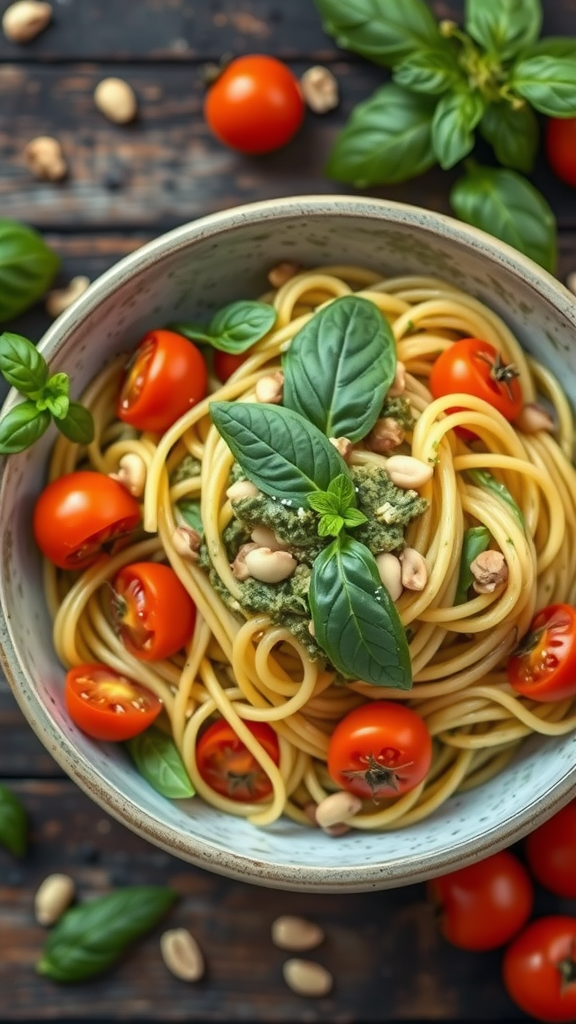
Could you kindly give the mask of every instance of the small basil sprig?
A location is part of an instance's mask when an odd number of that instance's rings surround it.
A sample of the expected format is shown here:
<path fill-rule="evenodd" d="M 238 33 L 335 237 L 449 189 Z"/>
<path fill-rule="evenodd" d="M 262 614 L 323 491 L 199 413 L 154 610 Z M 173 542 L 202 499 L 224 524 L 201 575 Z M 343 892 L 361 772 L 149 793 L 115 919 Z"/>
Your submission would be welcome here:
<path fill-rule="evenodd" d="M 157 792 L 170 799 L 181 799 L 193 796 L 195 791 L 173 739 L 157 728 L 151 727 L 127 741 L 126 746 L 139 772 Z"/>
<path fill-rule="evenodd" d="M 483 552 L 487 549 L 490 541 L 490 531 L 484 526 L 470 527 L 465 533 L 463 539 L 458 583 L 454 599 L 454 606 L 466 602 L 468 591 L 473 581 L 473 577 L 470 567 L 472 562 Z"/>
<path fill-rule="evenodd" d="M 153 886 L 134 886 L 124 888 L 86 903 L 75 906 L 65 912 L 49 935 L 36 968 L 38 972 L 58 982 L 76 982 L 101 974 L 113 965 L 130 944 L 153 927 L 175 902 L 177 893 L 168 888 Z"/>
<path fill-rule="evenodd" d="M 353 482 L 349 476 L 341 474 L 328 484 L 327 491 L 318 491 L 308 496 L 308 505 L 320 515 L 318 530 L 319 536 L 338 536 L 344 528 L 353 528 L 367 522 L 367 516 L 356 507 L 356 496 Z"/>
<path fill-rule="evenodd" d="M 0 784 L 0 844 L 16 857 L 22 857 L 26 854 L 28 839 L 28 819 L 24 808 L 20 801 L 9 788 Z"/>
<path fill-rule="evenodd" d="M 206 328 L 188 323 L 170 323 L 171 329 L 192 340 L 232 354 L 242 353 L 264 337 L 273 328 L 277 318 L 277 310 L 269 304 L 256 301 L 241 300 L 228 304 L 216 313 Z"/>
<path fill-rule="evenodd" d="M 518 505 L 508 489 L 503 483 L 495 478 L 492 474 L 485 470 L 475 469 L 470 469 L 465 472 L 471 481 L 479 487 L 486 489 L 508 505 L 523 528 L 525 527 L 525 523 L 523 515 Z"/>
<path fill-rule="evenodd" d="M 13 408 L 0 419 L 0 454 L 12 454 L 20 452 L 29 447 L 42 436 L 53 419 L 58 429 L 71 441 L 81 444 L 89 444 L 94 436 L 94 426 L 91 412 L 79 403 L 69 400 L 69 376 L 63 372 L 50 375 L 46 361 L 31 342 L 19 335 L 5 332 L 0 337 L 0 372 L 9 384 L 25 396 L 26 400 Z"/>
<path fill-rule="evenodd" d="M 60 259 L 46 244 L 38 232 L 16 221 L 0 218 L 0 322 L 4 322 L 18 316 L 27 309 L 43 295 L 52 282 L 60 266 Z"/>

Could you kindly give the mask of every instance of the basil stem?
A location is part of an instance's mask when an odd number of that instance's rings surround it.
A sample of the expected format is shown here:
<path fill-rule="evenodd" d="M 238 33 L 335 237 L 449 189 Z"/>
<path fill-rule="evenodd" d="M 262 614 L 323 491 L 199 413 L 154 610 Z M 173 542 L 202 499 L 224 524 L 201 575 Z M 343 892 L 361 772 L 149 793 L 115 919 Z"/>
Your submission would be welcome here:
<path fill-rule="evenodd" d="M 19 799 L 5 786 L 0 783 L 0 844 L 16 857 L 22 857 L 26 854 L 28 839 L 28 819 L 24 808 Z"/>
<path fill-rule="evenodd" d="M 126 742 L 126 746 L 140 773 L 157 792 L 170 799 L 180 799 L 193 796 L 195 791 L 174 741 L 158 728 L 150 727 Z"/>
<path fill-rule="evenodd" d="M 483 552 L 487 549 L 490 541 L 490 531 L 484 526 L 470 527 L 465 533 L 463 540 L 458 583 L 454 599 L 454 605 L 459 605 L 467 600 L 468 591 L 473 581 L 473 576 L 470 569 L 471 563 Z"/>

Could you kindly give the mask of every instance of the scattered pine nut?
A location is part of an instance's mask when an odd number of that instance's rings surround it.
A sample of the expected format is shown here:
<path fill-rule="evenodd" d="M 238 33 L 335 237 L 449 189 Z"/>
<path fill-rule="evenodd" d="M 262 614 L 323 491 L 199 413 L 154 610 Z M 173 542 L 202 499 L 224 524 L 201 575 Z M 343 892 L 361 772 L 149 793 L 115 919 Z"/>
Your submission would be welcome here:
<path fill-rule="evenodd" d="M 318 947 L 324 940 L 324 933 L 321 927 L 315 923 L 301 917 L 293 915 L 282 915 L 273 922 L 271 930 L 272 942 L 279 948 L 294 951 L 305 951 Z"/>
<path fill-rule="evenodd" d="M 125 124 L 134 120 L 137 114 L 137 101 L 135 93 L 131 86 L 121 78 L 110 77 L 101 81 L 96 87 L 94 94 L 94 101 L 96 106 L 107 119 L 118 124 Z"/>
<path fill-rule="evenodd" d="M 12 42 L 23 44 L 31 41 L 46 28 L 52 18 L 52 6 L 48 3 L 37 0 L 18 0 L 6 9 L 2 18 L 2 27 L 5 37 Z"/>
<path fill-rule="evenodd" d="M 31 140 L 24 148 L 24 156 L 27 166 L 37 180 L 59 181 L 66 177 L 68 170 L 68 166 L 60 142 L 55 138 L 48 136 L 40 136 Z"/>
<path fill-rule="evenodd" d="M 184 928 L 174 928 L 164 932 L 160 939 L 160 948 L 162 957 L 167 968 L 174 976 L 183 981 L 190 982 L 200 981 L 205 972 L 205 964 L 202 952 L 197 942 L 190 932 Z"/>
<path fill-rule="evenodd" d="M 72 278 L 66 287 L 59 289 L 55 289 L 49 292 L 46 299 L 45 307 L 48 313 L 55 318 L 59 316 L 78 298 L 86 291 L 90 284 L 90 279 L 83 275 Z"/>
<path fill-rule="evenodd" d="M 300 84 L 305 102 L 314 113 L 323 114 L 337 107 L 339 102 L 339 89 L 337 79 L 329 69 L 321 65 L 315 65 L 306 70 L 300 78 Z"/>
<path fill-rule="evenodd" d="M 34 909 L 37 922 L 44 926 L 52 925 L 57 921 L 72 902 L 75 895 L 75 882 L 70 876 L 60 873 L 54 873 L 45 878 L 36 892 L 34 900 Z"/>
<path fill-rule="evenodd" d="M 319 963 L 298 958 L 294 958 L 286 961 L 283 967 L 283 973 L 284 979 L 289 988 L 298 995 L 312 997 L 321 997 L 327 995 L 333 987 L 333 979 L 331 974 Z"/>

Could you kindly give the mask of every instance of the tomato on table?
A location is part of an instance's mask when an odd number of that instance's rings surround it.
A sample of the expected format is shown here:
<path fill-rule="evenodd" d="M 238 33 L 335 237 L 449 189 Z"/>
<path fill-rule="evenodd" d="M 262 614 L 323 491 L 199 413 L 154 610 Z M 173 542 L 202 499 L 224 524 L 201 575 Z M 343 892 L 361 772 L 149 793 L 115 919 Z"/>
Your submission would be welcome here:
<path fill-rule="evenodd" d="M 189 340 L 174 331 L 158 329 L 148 332 L 140 341 L 131 359 L 121 386 L 117 402 L 117 414 L 119 419 L 141 431 L 163 432 L 206 396 L 208 379 L 206 363 L 199 349 Z"/>
<path fill-rule="evenodd" d="M 208 727 L 199 737 L 196 749 L 196 760 L 199 773 L 205 783 L 218 793 L 238 802 L 257 802 L 269 796 L 273 788 L 269 778 L 258 762 L 224 719 L 219 719 Z M 249 722 L 244 723 L 275 764 L 279 765 L 279 746 L 277 736 L 273 729 L 266 722 Z"/>
<path fill-rule="evenodd" d="M 438 909 L 441 932 L 448 941 L 460 948 L 473 951 L 489 950 L 505 944 L 523 927 L 532 912 L 534 897 L 533 884 L 526 869 L 517 857 L 505 850 L 471 865 L 431 880 L 427 885 L 428 894 Z"/>
<path fill-rule="evenodd" d="M 573 800 L 540 826 L 527 836 L 524 847 L 527 861 L 532 874 L 540 884 L 550 891 L 565 898 L 576 899 L 576 800 Z"/>
<path fill-rule="evenodd" d="M 523 405 L 523 398 L 517 372 L 513 365 L 504 363 L 501 355 L 494 346 L 483 340 L 475 338 L 465 338 L 453 343 L 439 355 L 432 367 L 429 382 L 430 391 L 435 399 L 457 393 L 464 393 L 484 400 L 499 412 L 509 421 L 513 421 L 519 414 Z"/>
<path fill-rule="evenodd" d="M 503 981 L 509 996 L 516 1005 L 533 1018 L 548 1022 L 568 1022 L 576 1020 L 576 918 L 566 915 L 551 915 L 538 918 L 528 924 L 506 949 L 503 959 Z"/>
<path fill-rule="evenodd" d="M 142 562 L 126 565 L 115 574 L 112 581 L 112 614 L 115 628 L 128 652 L 143 661 L 151 661 L 169 658 L 184 647 L 193 634 L 196 616 L 196 609 L 191 597 L 172 568 L 162 563 Z"/>
<path fill-rule="evenodd" d="M 204 105 L 205 118 L 213 134 L 227 146 L 247 154 L 261 154 L 275 150 L 286 144 L 297 132 L 303 120 L 305 107 L 298 80 L 289 68 L 276 58 L 265 55 L 247 55 L 232 60 L 209 88 Z"/>
<path fill-rule="evenodd" d="M 124 741 L 144 731 L 156 718 L 162 709 L 162 702 L 153 692 L 136 682 L 100 663 L 87 663 L 68 670 L 65 682 L 65 699 L 68 712 L 75 725 L 94 739 L 105 741 Z"/>
<path fill-rule="evenodd" d="M 214 371 L 219 380 L 224 384 L 240 366 L 242 366 L 249 356 L 248 352 L 238 354 L 225 352 L 221 350 L 215 349 L 213 359 Z"/>
<path fill-rule="evenodd" d="M 393 701 L 369 701 L 350 712 L 337 724 L 330 738 L 328 754 L 328 771 L 333 780 L 341 787 L 362 798 L 376 800 L 380 798 L 397 796 L 412 789 L 425 778 L 432 760 L 432 741 L 424 720 L 409 707 Z"/>
<path fill-rule="evenodd" d="M 549 164 L 557 176 L 569 185 L 576 188 L 576 118 L 550 118 L 547 123 L 545 137 L 545 150 Z"/>
<path fill-rule="evenodd" d="M 140 522 L 141 515 L 138 503 L 121 483 L 102 473 L 82 470 L 65 474 L 47 485 L 38 498 L 33 512 L 33 533 L 39 549 L 55 565 L 63 569 L 83 569 L 94 563 L 105 552 L 105 546 L 116 539 L 133 531 Z"/>
<path fill-rule="evenodd" d="M 519 694 L 541 702 L 565 700 L 576 695 L 576 609 L 566 604 L 554 604 L 546 607 L 536 614 L 527 633 L 516 650 L 507 661 L 507 673 L 510 684 Z"/>

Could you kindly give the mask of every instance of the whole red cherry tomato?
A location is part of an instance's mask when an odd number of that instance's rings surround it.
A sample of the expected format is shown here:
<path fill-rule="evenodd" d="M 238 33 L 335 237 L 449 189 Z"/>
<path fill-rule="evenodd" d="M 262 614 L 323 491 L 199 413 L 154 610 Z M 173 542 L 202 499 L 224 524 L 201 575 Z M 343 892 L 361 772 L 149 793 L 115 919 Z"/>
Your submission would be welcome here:
<path fill-rule="evenodd" d="M 562 915 L 553 915 L 538 918 L 529 923 L 511 943 L 503 955 L 503 981 L 509 996 L 530 1017 L 547 1022 L 570 1022 L 576 1020 L 576 918 Z"/>
<path fill-rule="evenodd" d="M 68 671 L 65 682 L 65 698 L 68 711 L 75 725 L 93 738 L 104 741 L 124 741 L 144 731 L 155 719 L 162 709 L 162 702 L 153 692 L 102 664 L 93 663 L 77 666 Z"/>
<path fill-rule="evenodd" d="M 333 780 L 341 787 L 362 798 L 375 799 L 399 795 L 412 789 L 424 779 L 430 767 L 432 755 L 432 742 L 425 722 L 414 710 L 394 701 L 370 701 L 347 714 L 336 726 L 330 738 L 328 754 L 328 770 Z"/>
<path fill-rule="evenodd" d="M 428 884 L 428 893 L 439 910 L 441 931 L 445 938 L 454 945 L 463 949 L 477 951 L 497 948 L 510 940 L 523 926 L 532 912 L 534 895 L 532 882 L 527 871 L 517 857 L 508 851 L 502 851 L 474 864 L 432 880 Z"/>
<path fill-rule="evenodd" d="M 517 692 L 531 699 L 542 702 L 563 700 L 576 695 L 576 609 L 566 604 L 549 605 L 536 614 L 527 633 L 514 653 L 508 658 L 507 673 L 509 682 Z"/>
<path fill-rule="evenodd" d="M 572 187 L 576 187 L 576 118 L 550 118 L 547 123 L 545 138 L 545 148 L 548 161 L 557 176 Z"/>
<path fill-rule="evenodd" d="M 200 736 L 196 749 L 196 759 L 199 773 L 206 784 L 218 793 L 238 802 L 257 802 L 269 796 L 272 791 L 272 785 L 267 775 L 251 753 L 224 719 L 219 719 L 208 727 Z M 247 727 L 276 765 L 279 765 L 279 746 L 276 734 L 266 722 L 245 722 Z"/>
<path fill-rule="evenodd" d="M 526 837 L 525 844 L 525 854 L 531 872 L 538 882 L 548 890 L 562 897 L 576 899 L 576 800 L 573 800 Z"/>
<path fill-rule="evenodd" d="M 35 505 L 33 516 L 33 530 L 36 543 L 46 558 L 60 568 L 72 570 L 85 568 L 94 563 L 104 550 L 104 545 L 132 531 L 140 522 L 140 509 L 137 502 L 120 483 L 104 474 L 90 471 L 75 471 L 59 477 L 45 487 Z"/>
<path fill-rule="evenodd" d="M 305 108 L 298 80 L 286 65 L 274 57 L 263 55 L 251 55 L 237 58 L 229 63 L 208 91 L 204 107 L 205 118 L 214 135 L 227 146 L 247 154 L 260 154 L 272 151 L 284 145 L 295 135 L 303 120 Z"/>
<path fill-rule="evenodd" d="M 442 352 L 433 364 L 429 382 L 430 391 L 435 399 L 456 393 L 464 393 L 483 399 L 500 412 L 507 420 L 512 421 L 519 415 L 523 405 L 523 397 L 516 371 L 512 365 L 505 364 L 497 350 L 488 342 L 474 338 L 465 338 L 455 342 Z"/>
<path fill-rule="evenodd" d="M 153 661 L 170 657 L 183 648 L 192 636 L 196 615 L 195 605 L 187 591 L 172 568 L 164 564 L 152 562 L 141 562 L 127 565 L 118 571 L 112 581 L 113 594 L 112 609 L 115 625 L 125 647 L 134 656 L 144 661 Z"/>
<path fill-rule="evenodd" d="M 228 353 L 221 350 L 215 350 L 213 359 L 214 371 L 221 382 L 225 383 L 240 366 L 247 360 L 249 353 L 245 352 L 240 354 Z"/>
<path fill-rule="evenodd" d="M 177 420 L 205 397 L 207 390 L 207 368 L 201 352 L 192 342 L 173 331 L 160 329 L 150 331 L 142 338 L 134 353 L 123 381 L 117 403 L 117 417 L 141 431 L 164 432 Z"/>

